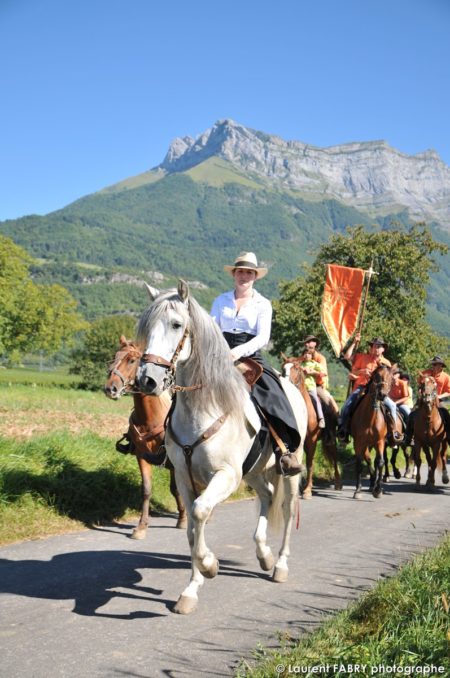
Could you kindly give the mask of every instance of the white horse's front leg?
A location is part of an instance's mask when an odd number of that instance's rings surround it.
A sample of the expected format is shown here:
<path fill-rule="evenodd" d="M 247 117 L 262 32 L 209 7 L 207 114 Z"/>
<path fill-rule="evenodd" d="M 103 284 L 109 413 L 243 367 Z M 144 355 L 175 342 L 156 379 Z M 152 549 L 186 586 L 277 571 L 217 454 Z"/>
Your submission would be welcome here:
<path fill-rule="evenodd" d="M 179 614 L 188 614 L 192 612 L 196 609 L 198 602 L 198 592 L 204 582 L 204 578 L 197 567 L 193 556 L 194 538 L 194 522 L 192 516 L 192 507 L 190 503 L 188 505 L 188 518 L 187 535 L 191 551 L 191 576 L 189 584 L 181 594 L 172 611 Z M 183 497 L 185 501 L 187 497 Z M 191 497 L 191 502 L 194 497 Z"/>
<path fill-rule="evenodd" d="M 282 544 L 279 553 L 279 557 L 275 565 L 273 576 L 273 581 L 280 583 L 287 581 L 288 577 L 288 558 L 290 555 L 290 539 L 293 521 L 295 516 L 295 512 L 298 505 L 299 495 L 298 478 L 294 477 L 283 478 L 284 486 L 284 494 L 283 509 L 284 527 Z"/>
<path fill-rule="evenodd" d="M 270 548 L 267 544 L 267 537 L 268 515 L 272 498 L 272 486 L 267 483 L 262 475 L 258 475 L 247 479 L 248 484 L 256 491 L 260 500 L 260 511 L 254 535 L 254 539 L 256 546 L 256 553 L 261 569 L 265 571 L 269 571 L 273 568 L 275 560 L 272 552 Z"/>
<path fill-rule="evenodd" d="M 214 475 L 204 492 L 194 501 L 192 513 L 194 524 L 194 536 L 193 559 L 202 574 L 208 578 L 212 578 L 216 576 L 219 568 L 219 563 L 213 552 L 208 549 L 205 539 L 205 524 L 215 506 L 226 499 L 237 487 L 240 481 L 232 467 L 218 470 Z"/>

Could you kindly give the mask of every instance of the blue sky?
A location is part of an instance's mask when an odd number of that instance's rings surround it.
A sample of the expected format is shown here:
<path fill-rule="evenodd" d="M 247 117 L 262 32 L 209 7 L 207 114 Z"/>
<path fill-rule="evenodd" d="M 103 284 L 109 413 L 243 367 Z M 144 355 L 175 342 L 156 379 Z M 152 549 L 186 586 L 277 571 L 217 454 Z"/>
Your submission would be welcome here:
<path fill-rule="evenodd" d="M 173 137 L 199 134 L 220 118 L 231 118 L 248 127 L 320 146 L 383 139 L 404 153 L 412 154 L 432 148 L 450 165 L 450 0 L 229 0 L 223 3 L 207 0 L 0 0 L 0 220 L 33 213 L 44 214 L 62 207 L 80 197 L 160 164 Z"/>

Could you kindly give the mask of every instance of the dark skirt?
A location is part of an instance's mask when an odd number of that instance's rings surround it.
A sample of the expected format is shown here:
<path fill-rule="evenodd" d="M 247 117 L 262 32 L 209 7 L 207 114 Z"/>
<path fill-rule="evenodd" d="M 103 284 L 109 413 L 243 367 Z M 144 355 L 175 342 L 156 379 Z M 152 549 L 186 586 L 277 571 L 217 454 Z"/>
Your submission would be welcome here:
<path fill-rule="evenodd" d="M 263 367 L 263 373 L 252 388 L 252 397 L 267 416 L 276 432 L 292 452 L 299 447 L 301 440 L 292 408 L 283 389 L 278 375 L 274 369 L 263 360 L 262 354 L 258 351 L 249 356 Z M 224 337 L 231 349 L 252 339 L 253 335 L 246 333 L 235 333 L 223 332 Z"/>

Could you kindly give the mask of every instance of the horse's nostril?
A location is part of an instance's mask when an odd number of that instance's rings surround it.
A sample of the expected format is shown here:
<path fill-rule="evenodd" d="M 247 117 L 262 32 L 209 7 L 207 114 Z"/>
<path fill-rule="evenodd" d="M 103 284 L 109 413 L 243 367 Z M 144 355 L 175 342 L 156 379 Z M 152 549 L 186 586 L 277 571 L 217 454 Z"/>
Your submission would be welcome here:
<path fill-rule="evenodd" d="M 145 386 L 147 391 L 151 391 L 155 389 L 156 387 L 156 381 L 152 378 L 147 376 L 145 380 Z"/>

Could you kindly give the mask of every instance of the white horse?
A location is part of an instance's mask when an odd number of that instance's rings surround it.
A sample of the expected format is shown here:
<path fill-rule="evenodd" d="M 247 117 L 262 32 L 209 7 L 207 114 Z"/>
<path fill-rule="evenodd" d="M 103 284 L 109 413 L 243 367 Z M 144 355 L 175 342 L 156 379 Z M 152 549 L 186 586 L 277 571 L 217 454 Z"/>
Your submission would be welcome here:
<path fill-rule="evenodd" d="M 168 456 L 175 469 L 176 482 L 184 501 L 188 514 L 187 536 L 191 550 L 192 568 L 190 581 L 173 608 L 175 612 L 186 614 L 194 611 L 198 602 L 198 593 L 205 577 L 212 578 L 218 573 L 219 562 L 205 542 L 205 525 L 215 506 L 226 499 L 239 487 L 243 474 L 243 465 L 261 426 L 260 420 L 241 374 L 234 366 L 229 348 L 217 324 L 190 295 L 187 284 L 181 280 L 177 289 L 160 293 L 147 285 L 153 303 L 141 317 L 138 327 L 138 339 L 146 350 L 138 370 L 137 381 L 141 391 L 159 396 L 175 380 L 176 401 L 166 433 L 165 443 Z M 267 435 L 259 457 L 244 479 L 258 494 L 261 505 L 255 533 L 256 554 L 262 569 L 268 571 L 274 567 L 273 580 L 279 582 L 287 580 L 290 532 L 298 499 L 298 477 L 284 477 L 277 474 L 270 439 Z M 287 380 L 281 379 L 294 411 L 302 441 L 305 437 L 307 417 L 305 404 L 298 390 Z M 283 540 L 277 563 L 267 543 L 267 525 L 281 523 L 281 512 L 284 522 Z M 300 462 L 303 451 L 302 445 L 296 452 Z"/>

